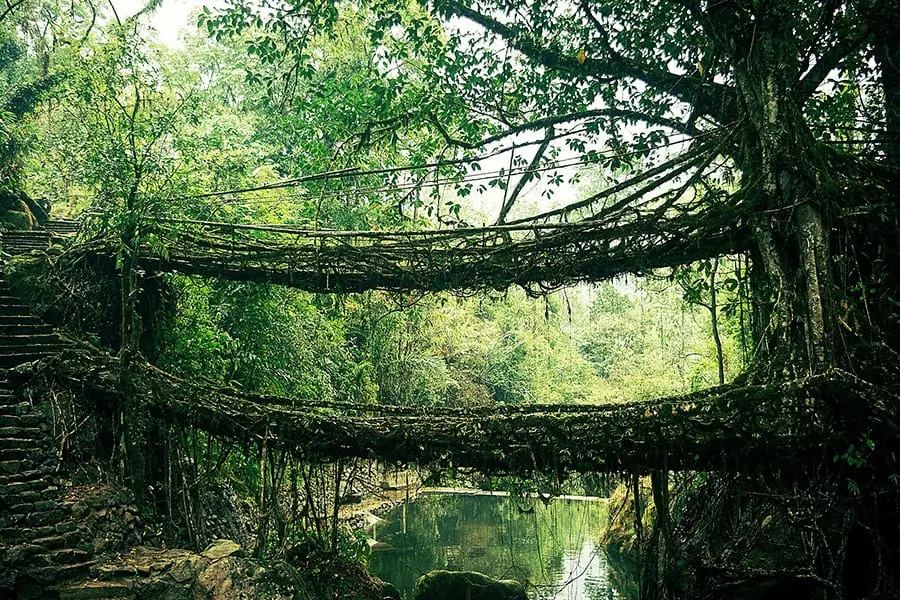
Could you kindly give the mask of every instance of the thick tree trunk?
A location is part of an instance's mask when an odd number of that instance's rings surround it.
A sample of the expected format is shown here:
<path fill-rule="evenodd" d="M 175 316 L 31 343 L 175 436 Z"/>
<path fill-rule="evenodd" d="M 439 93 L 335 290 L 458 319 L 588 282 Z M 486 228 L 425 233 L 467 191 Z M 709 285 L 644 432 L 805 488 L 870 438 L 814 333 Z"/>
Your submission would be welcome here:
<path fill-rule="evenodd" d="M 762 339 L 757 352 L 755 369 L 761 378 L 792 376 L 822 372 L 835 365 L 837 356 L 834 305 L 836 296 L 828 232 L 824 224 L 829 221 L 828 214 L 836 205 L 823 191 L 822 178 L 828 176 L 819 160 L 819 150 L 793 94 L 798 52 L 794 44 L 794 35 L 775 9 L 754 24 L 751 37 L 747 40 L 740 28 L 735 32 L 734 43 L 737 86 L 748 127 L 737 161 L 742 172 L 744 189 L 753 190 L 757 213 L 751 224 L 756 247 L 754 252 L 766 279 L 766 295 L 755 299 L 760 305 Z"/>

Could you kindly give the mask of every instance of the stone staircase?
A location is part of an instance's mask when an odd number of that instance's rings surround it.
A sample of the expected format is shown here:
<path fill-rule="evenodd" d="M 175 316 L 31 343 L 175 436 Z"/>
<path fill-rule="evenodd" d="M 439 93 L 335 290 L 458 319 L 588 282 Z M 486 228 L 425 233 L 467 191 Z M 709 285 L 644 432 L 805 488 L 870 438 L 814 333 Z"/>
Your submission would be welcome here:
<path fill-rule="evenodd" d="M 272 600 L 287 600 L 296 596 L 289 588 L 280 589 L 270 582 L 264 586 L 255 576 L 264 572 L 255 562 L 247 558 L 240 545 L 228 539 L 216 539 L 200 554 L 182 549 L 161 549 L 138 546 L 106 563 L 98 565 L 91 570 L 94 579 L 62 586 L 59 590 L 59 600 L 107 600 L 117 598 L 164 598 L 174 600 L 204 598 L 235 600 L 239 598 L 268 598 Z"/>
<path fill-rule="evenodd" d="M 3 276 L 3 265 L 0 261 L 0 369 L 5 369 L 50 356 L 59 350 L 61 342 L 60 338 L 54 334 L 52 329 L 30 313 L 28 307 L 12 294 Z M 35 230 L 26 231 L 0 231 L 0 244 L 5 253 L 11 255 L 23 254 L 35 250 L 47 250 L 51 245 L 54 235 L 51 231 Z M 55 224 L 65 230 L 74 227 L 77 232 L 78 223 L 73 221 L 52 221 L 47 224 Z"/>
<path fill-rule="evenodd" d="M 75 548 L 82 539 L 74 521 L 67 516 L 60 502 L 60 492 L 55 480 L 56 460 L 53 441 L 45 415 L 30 403 L 16 398 L 5 380 L 0 380 L 0 507 L 0 562 L 6 570 L 14 572 L 21 595 L 27 598 L 26 588 L 44 590 L 62 580 L 85 574 L 90 566 L 88 551 Z"/>
<path fill-rule="evenodd" d="M 78 221 L 67 219 L 58 219 L 49 221 L 43 225 L 43 229 L 57 236 L 67 236 L 76 235 L 80 230 L 80 224 Z"/>
<path fill-rule="evenodd" d="M 60 220 L 51 220 L 44 224 L 42 229 L 24 230 L 0 230 L 0 241 L 3 251 L 11 256 L 27 253 L 36 250 L 47 251 L 53 242 L 72 237 L 78 233 L 81 227 L 78 221 L 62 219 Z"/>
<path fill-rule="evenodd" d="M 4 252 L 10 255 L 24 254 L 36 250 L 46 251 L 50 246 L 52 242 L 53 236 L 51 232 L 43 230 L 10 230 L 0 233 L 0 240 Z"/>
<path fill-rule="evenodd" d="M 27 306 L 23 305 L 19 299 L 12 295 L 3 277 L 2 266 L 0 264 L 0 369 L 8 369 L 22 364 L 47 357 L 59 351 L 61 340 L 50 327 L 31 314 Z"/>
<path fill-rule="evenodd" d="M 79 547 L 82 541 L 75 522 L 70 518 L 62 504 L 56 478 L 58 462 L 49 419 L 38 407 L 16 394 L 9 384 L 4 370 L 57 353 L 65 344 L 51 328 L 29 313 L 28 309 L 12 294 L 4 277 L 0 262 L 0 597 L 6 592 L 21 598 L 54 597 L 46 592 L 61 582 L 85 575 L 90 565 L 90 552 Z"/>

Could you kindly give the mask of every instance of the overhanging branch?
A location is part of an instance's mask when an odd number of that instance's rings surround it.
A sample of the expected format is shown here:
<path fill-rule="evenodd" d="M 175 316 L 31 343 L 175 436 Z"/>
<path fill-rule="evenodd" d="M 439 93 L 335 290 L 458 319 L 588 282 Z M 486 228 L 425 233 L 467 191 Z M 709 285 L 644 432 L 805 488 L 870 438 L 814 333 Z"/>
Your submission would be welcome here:
<path fill-rule="evenodd" d="M 669 95 L 695 107 L 700 115 L 704 115 L 721 124 L 733 122 L 737 116 L 735 91 L 729 86 L 690 75 L 681 75 L 639 64 L 614 52 L 600 58 L 587 58 L 580 62 L 576 56 L 565 56 L 538 43 L 529 36 L 523 34 L 513 27 L 468 7 L 454 0 L 435 0 L 437 8 L 450 14 L 468 19 L 500 37 L 511 46 L 532 60 L 549 69 L 570 73 L 582 77 L 591 77 L 600 82 L 629 78 L 641 81 L 658 92 Z"/>

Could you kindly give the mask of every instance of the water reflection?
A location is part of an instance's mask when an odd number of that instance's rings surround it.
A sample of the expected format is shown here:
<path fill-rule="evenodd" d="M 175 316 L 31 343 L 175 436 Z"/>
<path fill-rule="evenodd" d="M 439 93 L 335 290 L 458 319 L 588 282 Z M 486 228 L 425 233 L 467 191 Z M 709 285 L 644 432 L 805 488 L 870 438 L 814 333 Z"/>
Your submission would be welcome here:
<path fill-rule="evenodd" d="M 607 516 L 605 503 L 579 500 L 555 500 L 547 507 L 539 500 L 525 500 L 494 496 L 477 496 L 440 494 L 423 496 L 387 515 L 373 530 L 373 537 L 382 543 L 373 551 L 369 567 L 373 574 L 396 585 L 407 599 L 411 599 L 416 579 L 432 569 L 476 570 L 498 578 L 511 578 L 528 583 L 530 597 L 542 600 L 608 600 L 619 598 L 610 581 L 608 564 L 599 544 Z"/>

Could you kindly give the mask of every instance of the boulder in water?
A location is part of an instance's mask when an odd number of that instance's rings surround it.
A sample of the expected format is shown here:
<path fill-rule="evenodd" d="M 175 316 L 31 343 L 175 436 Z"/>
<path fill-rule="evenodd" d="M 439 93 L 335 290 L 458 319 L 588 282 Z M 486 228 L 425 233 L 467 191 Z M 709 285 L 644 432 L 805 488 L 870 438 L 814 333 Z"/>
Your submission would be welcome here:
<path fill-rule="evenodd" d="M 499 580 L 474 571 L 454 571 L 436 570 L 428 573 L 420 578 L 417 582 L 415 600 L 527 600 L 527 596 L 523 585 L 516 580 Z"/>

